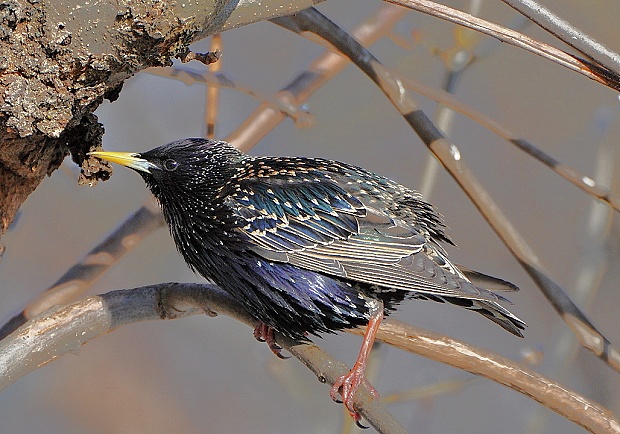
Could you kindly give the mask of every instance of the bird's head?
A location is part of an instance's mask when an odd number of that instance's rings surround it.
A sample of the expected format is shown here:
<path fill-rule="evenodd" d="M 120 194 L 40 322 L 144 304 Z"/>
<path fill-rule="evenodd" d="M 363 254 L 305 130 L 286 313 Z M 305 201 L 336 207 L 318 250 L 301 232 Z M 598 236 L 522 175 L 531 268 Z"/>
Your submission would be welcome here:
<path fill-rule="evenodd" d="M 214 194 L 236 171 L 235 164 L 243 158 L 243 154 L 227 142 L 196 138 L 190 138 L 173 142 L 142 153 L 95 151 L 88 154 L 90 155 L 131 168 L 141 175 L 152 192 L 161 202 L 165 202 L 167 198 L 173 198 L 193 192 L 207 195 Z"/>

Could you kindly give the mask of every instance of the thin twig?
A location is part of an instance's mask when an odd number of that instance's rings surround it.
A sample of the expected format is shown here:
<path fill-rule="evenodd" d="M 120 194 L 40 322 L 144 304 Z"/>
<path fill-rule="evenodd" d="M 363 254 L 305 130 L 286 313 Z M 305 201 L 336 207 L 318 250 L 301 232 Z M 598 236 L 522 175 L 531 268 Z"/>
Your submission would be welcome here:
<path fill-rule="evenodd" d="M 244 93 L 253 97 L 279 111 L 293 120 L 297 126 L 307 126 L 313 123 L 312 116 L 290 101 L 284 100 L 280 98 L 264 94 L 237 80 L 234 80 L 222 73 L 204 72 L 198 72 L 178 67 L 155 67 L 147 70 L 146 73 L 177 80 L 187 85 L 200 84 L 206 84 L 209 90 L 219 88 L 230 88 Z M 208 124 L 211 121 L 207 120 L 207 130 L 209 130 Z"/>
<path fill-rule="evenodd" d="M 434 16 L 475 30 L 509 44 L 519 47 L 583 75 L 615 90 L 620 90 L 620 77 L 615 72 L 604 67 L 579 58 L 549 45 L 540 42 L 520 33 L 460 11 L 428 0 L 384 0 L 391 3 Z"/>
<path fill-rule="evenodd" d="M 515 134 L 496 121 L 446 92 L 436 88 L 432 88 L 408 77 L 399 77 L 404 87 L 434 100 L 466 116 L 506 140 L 550 169 L 563 178 L 588 194 L 612 207 L 615 211 L 620 212 L 620 198 L 612 194 L 609 188 L 598 183 L 589 176 L 584 175 L 575 169 L 562 163 L 527 140 Z"/>
<path fill-rule="evenodd" d="M 56 305 L 59 306 L 67 304 L 81 296 L 92 284 L 108 270 L 122 257 L 133 249 L 144 238 L 157 229 L 163 227 L 165 223 L 158 207 L 153 200 L 150 200 L 132 214 L 101 242 L 89 252 L 53 284 L 34 299 L 30 301 L 23 310 L 12 318 L 0 328 L 0 341 L 28 320 Z"/>
<path fill-rule="evenodd" d="M 204 115 L 206 130 L 205 137 L 213 139 L 215 136 L 215 124 L 217 119 L 219 104 L 219 86 L 207 85 L 206 99 L 205 104 L 205 115 Z M 219 33 L 212 36 L 211 40 L 210 51 L 213 52 L 221 52 L 222 44 L 222 37 Z M 208 65 L 209 74 L 218 74 L 222 67 L 222 60 Z"/>
<path fill-rule="evenodd" d="M 280 99 L 300 105 L 348 65 L 350 61 L 345 57 L 332 51 L 327 50 L 311 63 L 308 69 L 296 77 L 277 94 Z M 243 151 L 247 151 L 256 143 L 261 140 L 277 125 L 285 119 L 285 115 L 266 104 L 261 104 L 246 120 L 243 124 L 232 133 L 226 140 Z M 362 45 L 371 45 L 381 37 L 387 34 L 396 23 L 408 13 L 404 8 L 386 4 L 381 7 L 355 29 L 352 34 Z"/>
<path fill-rule="evenodd" d="M 510 6 L 565 43 L 581 53 L 597 64 L 615 72 L 615 74 L 620 74 L 620 55 L 612 51 L 566 21 L 556 15 L 548 9 L 541 5 L 531 0 L 501 0 L 505 3 Z"/>
<path fill-rule="evenodd" d="M 442 90 L 448 94 L 454 94 L 458 83 L 463 74 L 468 67 L 472 65 L 475 59 L 471 54 L 471 49 L 467 46 L 465 41 L 469 41 L 475 33 L 470 29 L 459 27 L 456 29 L 462 33 L 458 36 L 455 34 L 453 46 L 444 51 L 450 57 L 443 62 L 445 66 L 444 76 L 442 86 Z M 420 194 L 430 201 L 432 193 L 436 184 L 440 167 L 438 161 L 429 153 L 426 160 L 422 177 L 419 189 Z M 439 103 L 435 109 L 433 116 L 433 121 L 445 136 L 449 136 L 454 125 L 455 113 L 449 106 Z M 470 12 L 475 16 L 479 11 L 481 2 L 470 1 L 469 6 Z"/>
<path fill-rule="evenodd" d="M 348 57 L 375 82 L 427 146 L 438 158 L 461 187 L 499 237 L 535 282 L 548 300 L 584 346 L 590 350 L 616 371 L 620 371 L 620 350 L 612 345 L 607 338 L 598 331 L 585 315 L 572 301 L 563 288 L 552 279 L 539 263 L 536 255 L 533 250 L 495 203 L 487 192 L 466 165 L 458 148 L 447 141 L 405 89 L 402 78 L 394 71 L 387 69 L 366 49 L 347 33 L 315 9 L 311 8 L 292 16 L 271 20 L 284 27 L 302 35 L 306 32 L 313 33 L 329 42 L 339 51 Z"/>
<path fill-rule="evenodd" d="M 442 381 L 425 386 L 413 388 L 392 393 L 381 397 L 382 404 L 394 404 L 405 403 L 410 401 L 434 398 L 440 396 L 453 394 L 461 391 L 467 387 L 473 385 L 474 383 L 482 381 L 482 377 L 468 375 L 467 378 L 455 379 Z"/>

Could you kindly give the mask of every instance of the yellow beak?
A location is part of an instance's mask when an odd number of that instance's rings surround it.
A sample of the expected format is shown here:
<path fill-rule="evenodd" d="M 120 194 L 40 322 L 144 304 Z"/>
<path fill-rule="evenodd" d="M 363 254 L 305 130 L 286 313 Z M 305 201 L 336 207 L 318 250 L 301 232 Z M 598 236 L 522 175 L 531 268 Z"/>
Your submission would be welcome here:
<path fill-rule="evenodd" d="M 157 168 L 157 166 L 149 161 L 142 158 L 140 158 L 140 154 L 127 152 L 114 152 L 94 151 L 87 154 L 101 159 L 122 165 L 142 172 L 151 173 L 150 169 Z"/>

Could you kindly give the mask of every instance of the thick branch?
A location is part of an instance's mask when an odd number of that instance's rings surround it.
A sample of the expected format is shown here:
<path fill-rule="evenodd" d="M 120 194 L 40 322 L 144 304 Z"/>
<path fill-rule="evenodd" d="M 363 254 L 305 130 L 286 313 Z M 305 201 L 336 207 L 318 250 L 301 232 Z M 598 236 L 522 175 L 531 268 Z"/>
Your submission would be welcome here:
<path fill-rule="evenodd" d="M 64 307 L 49 311 L 26 323 L 0 343 L 0 390 L 6 387 L 29 373 L 67 353 L 74 352 L 93 339 L 124 325 L 147 320 L 173 319 L 201 313 L 213 316 L 221 314 L 231 317 L 252 327 L 256 326 L 256 321 L 230 296 L 215 286 L 209 285 L 168 283 L 127 290 L 115 291 L 86 299 Z M 348 370 L 345 364 L 334 359 L 318 347 L 310 343 L 300 343 L 278 336 L 282 346 L 298 358 L 318 376 L 320 381 L 331 384 Z M 361 413 L 378 432 L 400 434 L 406 433 L 405 429 L 392 417 L 364 385 L 357 396 L 356 403 Z"/>
<path fill-rule="evenodd" d="M 172 319 L 205 312 L 212 316 L 223 314 L 253 327 L 256 321 L 231 297 L 217 287 L 210 285 L 168 283 L 127 290 L 116 291 L 86 299 L 68 306 L 48 312 L 26 323 L 0 343 L 0 390 L 29 373 L 67 353 L 74 352 L 91 340 L 124 325 L 147 320 Z M 399 322 L 389 320 L 382 323 L 377 339 L 401 349 L 484 376 L 530 397 L 566 418 L 595 433 L 620 432 L 620 424 L 610 412 L 597 404 L 528 369 L 500 356 L 453 339 Z M 334 360 L 314 344 L 296 342 L 278 335 L 278 342 L 310 368 L 321 381 L 332 384 L 334 380 L 347 371 L 347 366 Z M 400 433 L 405 431 L 365 388 L 356 397 L 356 403 L 364 417 L 380 432 Z M 354 329 L 353 333 L 363 334 L 363 329 Z"/>
<path fill-rule="evenodd" d="M 81 165 L 89 149 L 100 146 L 103 130 L 92 113 L 105 98 L 112 100 L 117 98 L 124 80 L 139 71 L 152 66 L 169 66 L 173 58 L 187 54 L 189 43 L 224 30 L 291 13 L 311 6 L 324 0 L 234 0 L 203 0 L 195 2 L 154 2 L 150 0 L 84 2 L 79 0 L 55 1 L 12 0 L 3 4 L 0 27 L 0 236 L 5 232 L 20 205 L 45 177 L 56 169 L 69 152 L 77 163 Z M 83 182 L 90 183 L 109 176 L 109 167 L 89 163 Z"/>

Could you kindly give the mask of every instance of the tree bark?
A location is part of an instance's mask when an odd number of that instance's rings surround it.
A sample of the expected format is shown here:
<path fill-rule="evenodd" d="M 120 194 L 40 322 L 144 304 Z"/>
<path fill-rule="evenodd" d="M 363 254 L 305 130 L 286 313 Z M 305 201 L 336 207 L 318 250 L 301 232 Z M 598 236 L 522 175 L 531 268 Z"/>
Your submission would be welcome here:
<path fill-rule="evenodd" d="M 104 99 L 116 100 L 125 80 L 140 70 L 154 66 L 169 66 L 173 58 L 186 56 L 190 43 L 218 32 L 258 21 L 292 13 L 311 6 L 324 0 L 232 0 L 133 0 L 85 2 L 78 0 L 5 0 L 0 5 L 0 236 L 5 233 L 19 207 L 45 176 L 57 169 L 67 154 L 84 169 L 80 182 L 90 184 L 110 176 L 110 167 L 85 158 L 88 151 L 101 145 L 103 129 L 93 112 Z"/>

